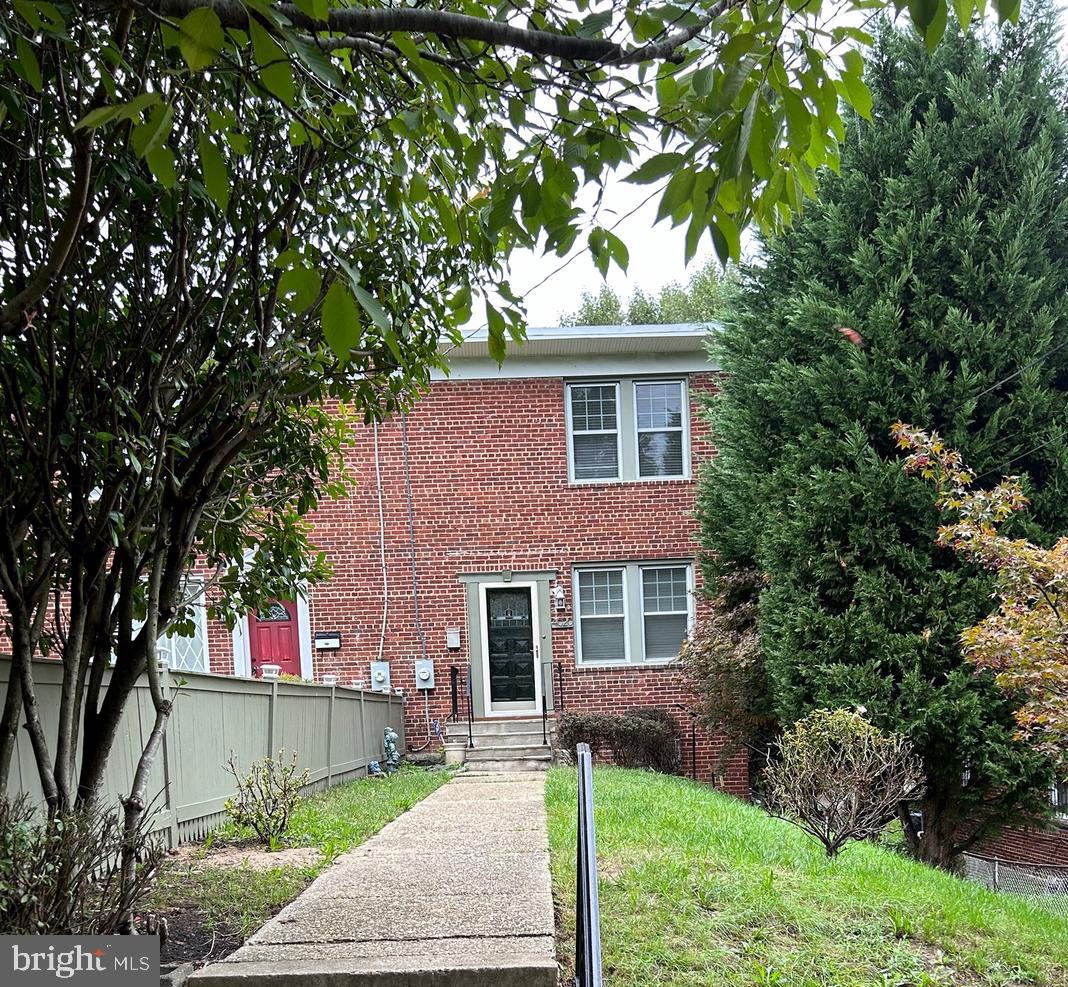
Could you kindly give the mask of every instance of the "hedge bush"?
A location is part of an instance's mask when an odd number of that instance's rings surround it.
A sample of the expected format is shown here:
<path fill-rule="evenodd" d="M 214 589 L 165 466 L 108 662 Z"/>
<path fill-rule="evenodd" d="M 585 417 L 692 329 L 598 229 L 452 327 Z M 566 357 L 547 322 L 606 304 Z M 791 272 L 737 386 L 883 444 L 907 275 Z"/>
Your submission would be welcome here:
<path fill-rule="evenodd" d="M 622 714 L 572 712 L 563 714 L 557 726 L 555 742 L 558 756 L 570 763 L 574 762 L 575 748 L 580 743 L 588 743 L 594 756 L 609 757 L 618 766 L 650 769 L 665 773 L 676 773 L 679 767 L 678 738 L 677 724 L 669 712 L 657 707 L 644 707 L 629 710 Z"/>

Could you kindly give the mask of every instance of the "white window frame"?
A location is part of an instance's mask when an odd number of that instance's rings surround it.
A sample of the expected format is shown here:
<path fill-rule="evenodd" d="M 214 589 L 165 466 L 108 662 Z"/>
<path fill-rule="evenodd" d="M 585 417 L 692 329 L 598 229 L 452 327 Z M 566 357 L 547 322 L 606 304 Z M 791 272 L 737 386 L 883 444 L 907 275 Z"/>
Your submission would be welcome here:
<path fill-rule="evenodd" d="M 599 668 L 623 666 L 631 663 L 631 641 L 629 608 L 627 604 L 629 592 L 628 579 L 628 570 L 626 565 L 592 565 L 574 567 L 573 572 L 572 598 L 574 602 L 574 622 L 575 656 L 576 664 L 584 667 Z M 592 572 L 618 572 L 622 574 L 623 596 L 623 629 L 624 655 L 622 659 L 613 661 L 586 660 L 582 658 L 581 629 L 583 619 L 618 619 L 618 615 L 590 615 L 586 617 L 582 616 L 579 583 L 580 574 Z"/>
<path fill-rule="evenodd" d="M 645 619 L 647 615 L 645 604 L 644 584 L 644 573 L 648 570 L 662 570 L 685 569 L 687 593 L 686 626 L 684 638 L 691 633 L 695 622 L 695 593 L 693 563 L 660 563 L 652 565 L 638 565 L 639 583 L 639 595 L 641 606 L 640 618 L 642 643 L 642 659 L 645 664 L 656 665 L 666 665 L 675 662 L 678 656 L 666 659 L 651 659 L 647 657 L 646 628 Z M 684 611 L 657 612 L 653 616 L 680 616 Z"/>
<path fill-rule="evenodd" d="M 569 481 L 576 484 L 600 484 L 621 482 L 624 478 L 622 427 L 621 384 L 619 380 L 583 380 L 568 382 L 565 387 L 565 415 Z M 576 433 L 574 427 L 572 411 L 572 388 L 577 387 L 610 387 L 614 390 L 616 417 L 616 429 L 586 430 Z M 574 439 L 576 435 L 602 435 L 613 434 L 613 430 L 616 437 L 617 471 L 615 477 L 576 478 L 575 466 Z"/>
<path fill-rule="evenodd" d="M 646 659 L 644 581 L 641 574 L 647 569 L 687 569 L 687 635 L 692 631 L 695 620 L 695 572 L 693 560 L 676 559 L 621 563 L 577 564 L 572 567 L 572 590 L 574 637 L 574 658 L 576 666 L 584 668 L 663 667 L 675 663 L 677 657 L 666 659 Z M 581 632 L 582 620 L 609 615 L 591 615 L 583 619 L 579 586 L 580 573 L 590 572 L 617 571 L 623 574 L 623 595 L 624 657 L 620 660 L 610 661 L 584 660 L 582 653 Z M 633 620 L 632 602 L 639 608 L 637 628 Z M 634 578 L 638 580 L 637 587 L 632 586 Z"/>
<path fill-rule="evenodd" d="M 631 379 L 634 433 L 634 482 L 656 482 L 670 480 L 690 479 L 690 471 L 689 398 L 686 378 L 659 378 L 645 379 Z M 643 429 L 639 427 L 637 394 L 639 385 L 674 384 L 679 386 L 681 394 L 681 420 L 679 426 Z M 681 436 L 681 450 L 682 472 L 678 474 L 643 476 L 640 471 L 640 456 L 639 441 L 641 434 L 678 431 Z"/>
<path fill-rule="evenodd" d="M 692 479 L 691 423 L 689 380 L 687 375 L 575 379 L 564 381 L 565 426 L 568 470 L 568 482 L 573 485 L 587 485 L 627 483 L 650 483 L 688 481 Z M 575 433 L 572 411 L 572 388 L 584 386 L 611 386 L 615 388 L 616 402 L 617 472 L 614 477 L 576 478 L 574 444 Z M 637 387 L 643 384 L 674 384 L 680 386 L 683 412 L 681 424 L 682 446 L 682 473 L 659 476 L 640 476 L 638 444 L 639 436 L 644 433 L 674 431 L 676 427 L 638 430 Z M 577 435 L 611 434 L 611 430 L 586 430 Z"/>
<path fill-rule="evenodd" d="M 1068 802 L 1062 802 L 1059 797 L 1058 788 L 1059 786 L 1056 782 L 1051 788 L 1050 792 L 1051 802 L 1056 810 L 1056 815 L 1063 819 L 1068 819 Z M 1064 785 L 1067 783 L 1063 782 L 1060 785 Z"/>
<path fill-rule="evenodd" d="M 203 667 L 196 669 L 176 668 L 175 659 L 174 642 L 181 637 L 172 629 L 159 636 L 156 646 L 157 654 L 166 653 L 168 669 L 176 673 L 205 674 L 211 672 L 211 658 L 208 631 L 207 604 L 204 577 L 197 575 L 190 575 L 183 580 L 181 594 L 183 599 L 189 598 L 193 614 L 193 620 L 197 628 L 196 635 L 202 639 Z M 134 631 L 138 633 L 144 625 L 144 621 L 136 620 L 134 624 Z"/>

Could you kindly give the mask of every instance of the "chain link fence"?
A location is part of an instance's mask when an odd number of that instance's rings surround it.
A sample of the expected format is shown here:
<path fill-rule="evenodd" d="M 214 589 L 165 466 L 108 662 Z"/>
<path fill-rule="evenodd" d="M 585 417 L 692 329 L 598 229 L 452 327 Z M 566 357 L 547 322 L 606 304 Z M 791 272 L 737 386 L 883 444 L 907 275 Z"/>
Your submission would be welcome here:
<path fill-rule="evenodd" d="M 1016 861 L 1003 861 L 993 857 L 966 853 L 964 871 L 966 877 L 998 891 L 1006 892 L 1025 897 L 1046 909 L 1068 919 L 1068 866 L 1028 864 Z"/>

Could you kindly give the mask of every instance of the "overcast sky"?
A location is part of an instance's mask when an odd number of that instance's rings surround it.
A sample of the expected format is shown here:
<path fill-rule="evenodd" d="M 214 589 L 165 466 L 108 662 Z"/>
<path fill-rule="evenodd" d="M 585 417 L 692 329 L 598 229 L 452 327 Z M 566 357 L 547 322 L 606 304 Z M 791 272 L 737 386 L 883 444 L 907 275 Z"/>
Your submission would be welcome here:
<path fill-rule="evenodd" d="M 668 221 L 654 226 L 657 201 L 656 197 L 614 229 L 630 250 L 629 270 L 624 275 L 613 263 L 608 274 L 608 283 L 625 298 L 637 286 L 650 293 L 673 281 L 685 281 L 690 271 L 704 263 L 713 253 L 708 237 L 703 238 L 701 250 L 688 269 L 683 265 L 685 225 L 673 229 Z M 583 291 L 597 292 L 604 282 L 586 250 L 584 237 L 580 237 L 569 257 L 545 256 L 526 251 L 514 255 L 511 266 L 511 287 L 526 300 L 529 326 L 557 325 L 560 315 L 577 307 Z M 606 188 L 599 220 L 601 225 L 608 227 L 640 203 L 656 186 L 629 185 L 617 179 Z M 1068 29 L 1068 0 L 1060 0 L 1062 23 Z M 563 270 L 553 273 L 565 261 L 570 261 Z M 540 287 L 532 287 L 548 276 L 548 280 Z M 481 322 L 477 310 L 473 322 Z"/>

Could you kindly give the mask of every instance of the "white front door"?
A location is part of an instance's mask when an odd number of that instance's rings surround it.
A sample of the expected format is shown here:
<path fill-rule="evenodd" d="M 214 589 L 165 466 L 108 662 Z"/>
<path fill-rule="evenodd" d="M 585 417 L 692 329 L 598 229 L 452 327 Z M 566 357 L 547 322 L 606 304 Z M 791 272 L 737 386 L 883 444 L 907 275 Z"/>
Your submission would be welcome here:
<path fill-rule="evenodd" d="M 539 663 L 539 640 L 537 584 L 521 582 L 480 584 L 484 696 L 487 715 L 519 715 L 539 712 L 541 707 L 541 679 Z"/>

